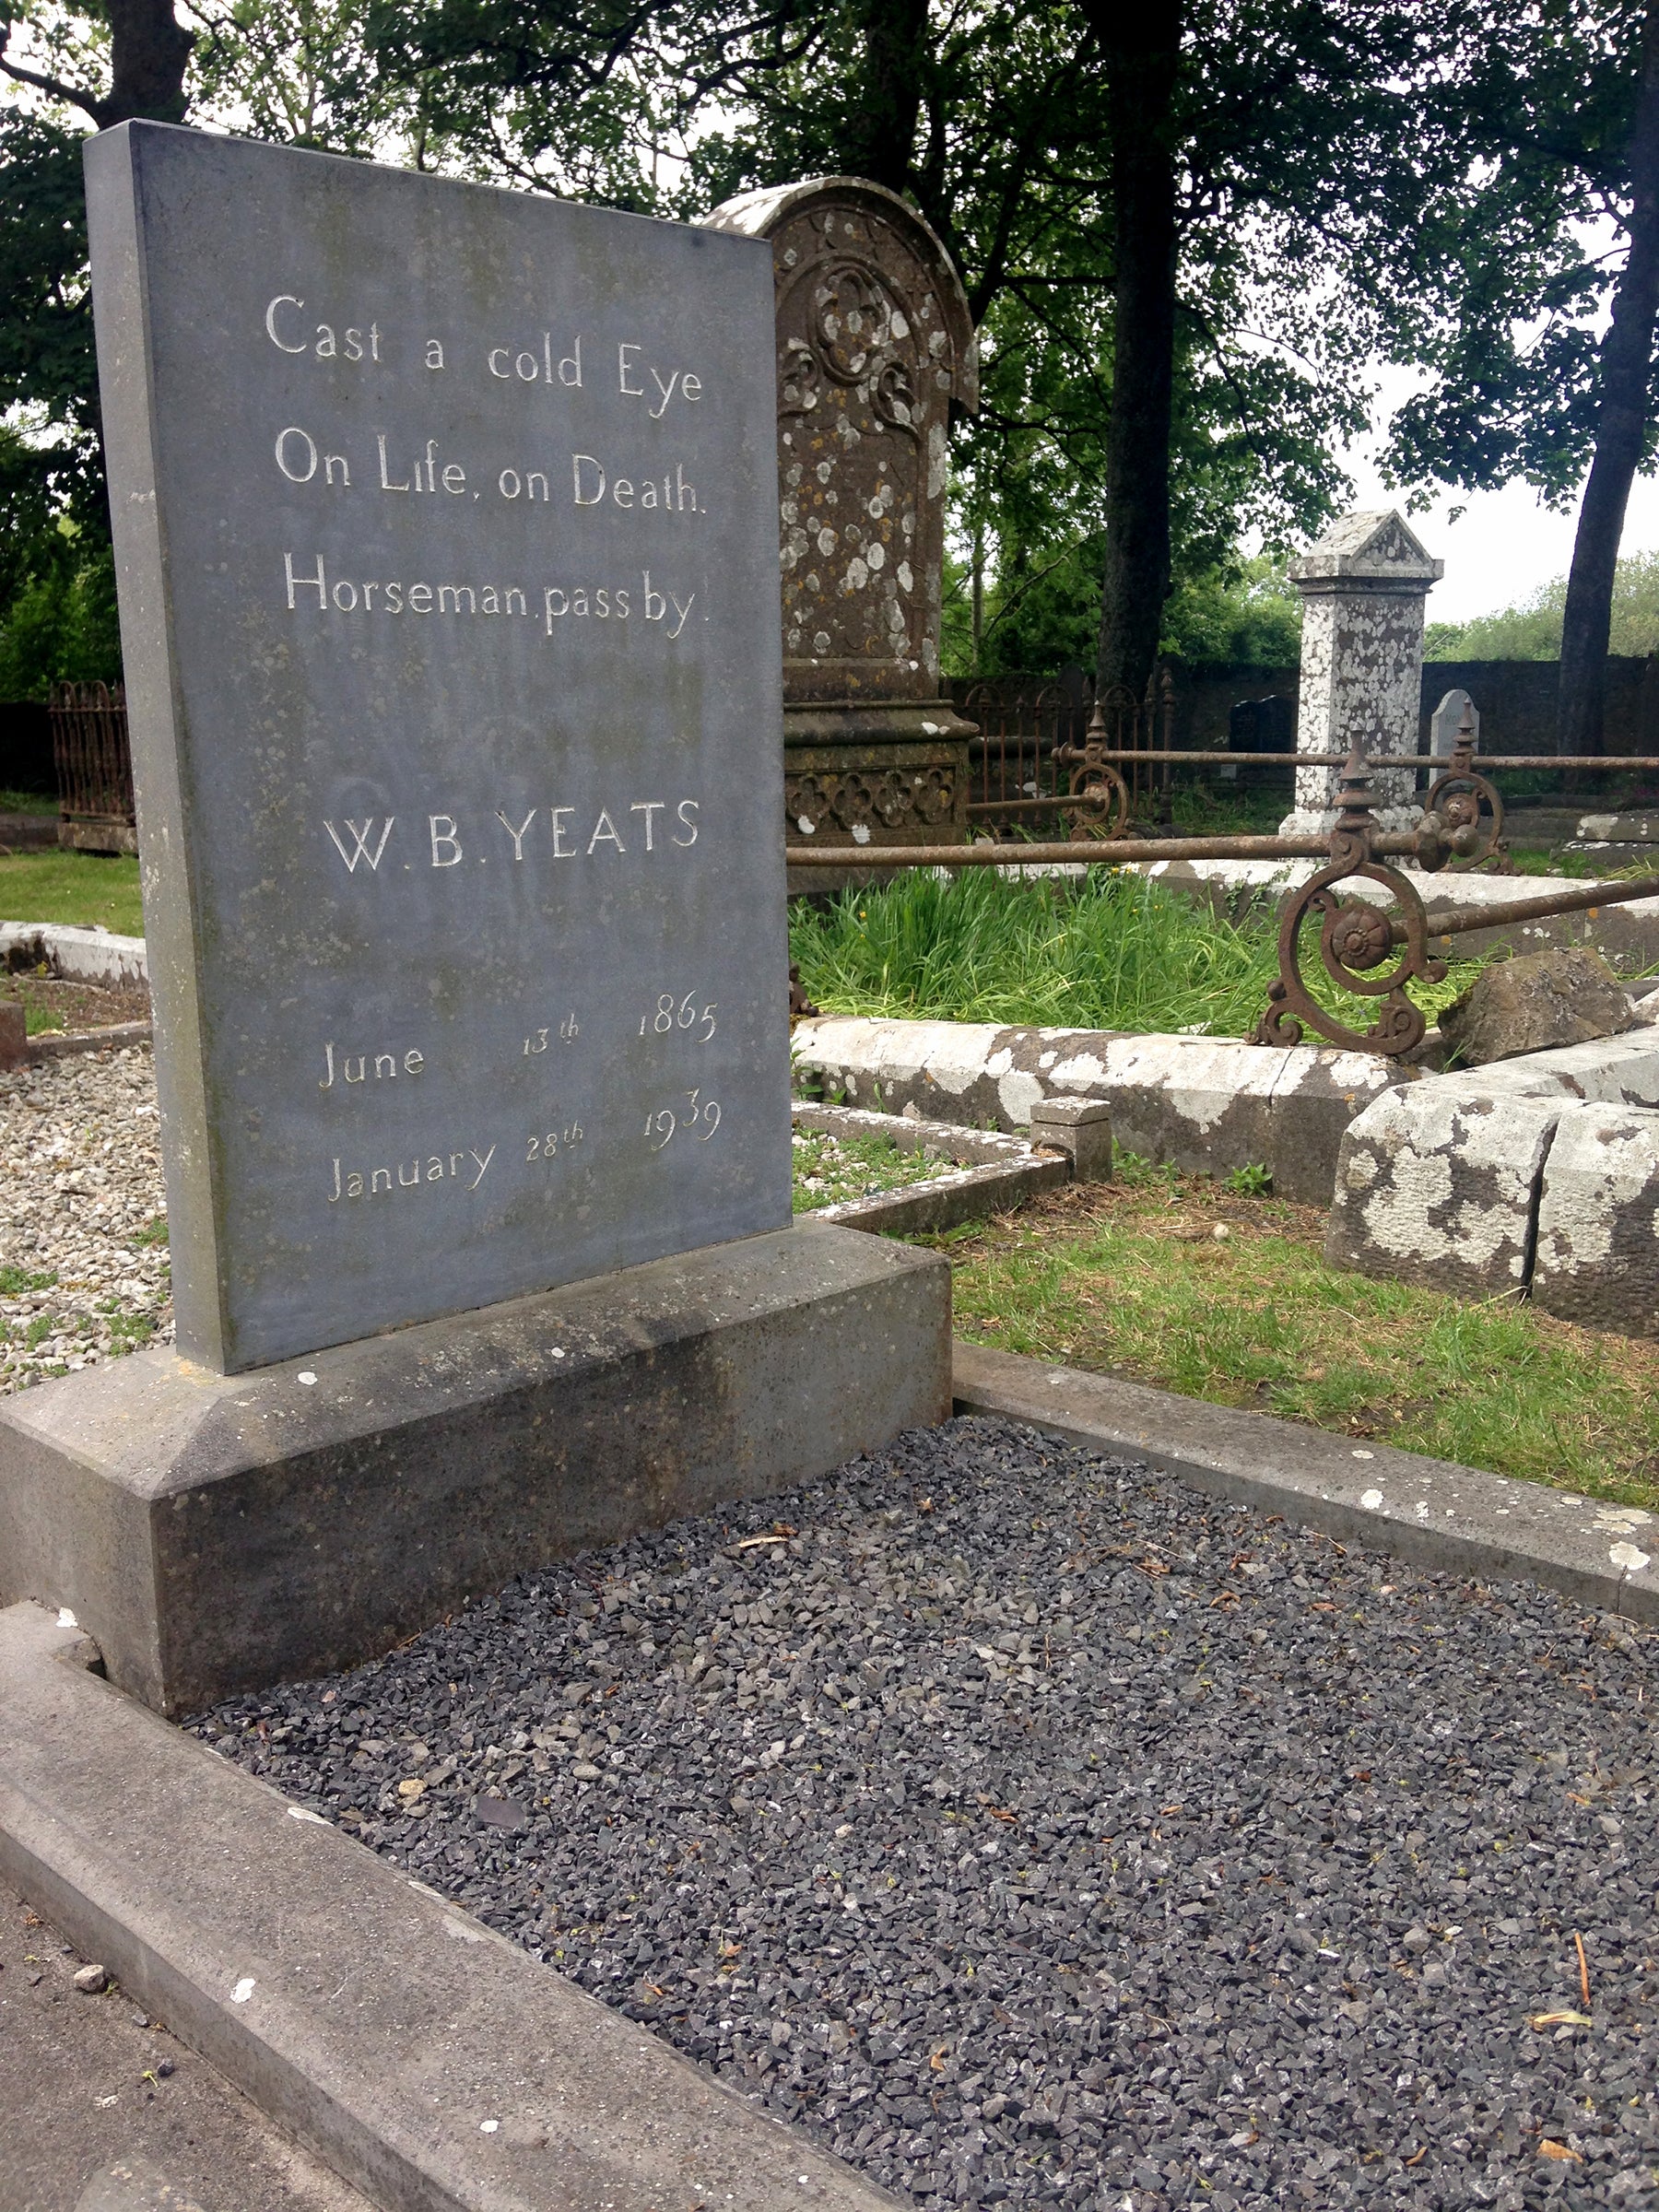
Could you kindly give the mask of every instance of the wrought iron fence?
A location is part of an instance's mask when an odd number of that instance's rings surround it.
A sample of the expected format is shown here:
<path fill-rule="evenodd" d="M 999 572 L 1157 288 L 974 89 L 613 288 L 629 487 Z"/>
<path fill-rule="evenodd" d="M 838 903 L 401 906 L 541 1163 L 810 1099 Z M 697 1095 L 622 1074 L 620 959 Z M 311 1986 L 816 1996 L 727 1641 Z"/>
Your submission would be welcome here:
<path fill-rule="evenodd" d="M 953 703 L 980 731 L 969 743 L 970 796 L 966 813 L 979 830 L 1013 831 L 1047 818 L 1057 819 L 1073 839 L 1107 835 L 1112 819 L 1150 813 L 1168 824 L 1172 780 L 1169 766 L 1135 760 L 1137 753 L 1171 751 L 1175 696 L 1168 669 L 1156 670 L 1142 699 L 1118 685 L 1096 698 L 1092 680 L 1078 670 L 1053 682 L 980 680 L 960 688 Z M 1098 757 L 1104 747 L 1129 763 L 1122 775 Z"/>
<path fill-rule="evenodd" d="M 118 684 L 65 682 L 52 686 L 49 707 L 60 808 L 60 841 L 77 849 L 131 853 L 136 849 L 133 777 L 124 687 Z"/>
<path fill-rule="evenodd" d="M 863 849 L 861 868 L 1077 865 L 1083 859 L 1112 865 L 1203 859 L 1313 859 L 1323 864 L 1290 892 L 1280 913 L 1279 970 L 1252 1041 L 1279 1045 L 1298 1043 L 1309 1030 L 1337 1045 L 1396 1059 L 1414 1051 L 1426 1035 L 1426 1018 L 1406 993 L 1408 981 L 1441 982 L 1446 970 L 1432 949 L 1462 933 L 1659 897 L 1659 876 L 1429 913 L 1418 884 L 1395 861 L 1424 873 L 1472 868 L 1503 855 L 1503 804 L 1486 771 L 1534 768 L 1536 757 L 1475 755 L 1475 730 L 1466 715 L 1450 757 L 1422 799 L 1422 814 L 1411 829 L 1383 832 L 1377 822 L 1371 763 L 1358 747 L 1347 755 L 1304 753 L 1284 756 L 1302 768 L 1338 767 L 1338 813 L 1330 836 L 1137 837 L 1131 832 L 1130 794 L 1121 766 L 1135 772 L 1188 759 L 1166 748 L 1108 747 L 1106 716 L 1093 712 L 1072 777 L 1083 780 L 1072 801 L 1111 792 L 1104 830 L 1083 830 L 1107 841 L 1084 856 L 1074 827 L 1066 842 Z M 1319 1002 L 1306 982 L 1316 957 L 1329 980 L 1346 993 L 1376 1004 L 1377 1020 L 1370 1030 L 1357 1030 Z M 1337 887 L 1357 880 L 1373 884 L 1393 901 L 1393 912 L 1362 897 L 1339 895 Z M 845 855 L 792 850 L 791 861 L 804 865 L 845 865 Z M 1596 766 L 1653 769 L 1659 759 L 1609 756 Z M 1317 923 L 1311 947 L 1303 925 Z"/>

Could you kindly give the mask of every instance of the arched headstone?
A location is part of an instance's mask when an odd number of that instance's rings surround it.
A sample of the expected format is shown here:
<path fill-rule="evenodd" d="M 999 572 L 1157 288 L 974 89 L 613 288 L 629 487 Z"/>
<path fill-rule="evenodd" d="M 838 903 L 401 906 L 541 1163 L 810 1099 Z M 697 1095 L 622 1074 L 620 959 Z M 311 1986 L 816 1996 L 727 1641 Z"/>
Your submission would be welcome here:
<path fill-rule="evenodd" d="M 1480 714 L 1467 691 L 1456 687 L 1444 694 L 1430 719 L 1430 756 L 1437 759 L 1449 758 L 1454 747 L 1458 734 L 1466 715 L 1477 749 L 1480 725 Z"/>
<path fill-rule="evenodd" d="M 775 266 L 786 807 L 789 838 L 853 843 L 937 841 L 963 826 L 967 792 L 966 742 L 974 727 L 953 712 L 940 675 L 940 634 L 949 406 L 978 409 L 977 354 L 966 297 L 947 253 L 916 210 L 885 188 L 856 178 L 821 178 L 750 193 L 723 204 L 708 224 L 769 240 Z"/>

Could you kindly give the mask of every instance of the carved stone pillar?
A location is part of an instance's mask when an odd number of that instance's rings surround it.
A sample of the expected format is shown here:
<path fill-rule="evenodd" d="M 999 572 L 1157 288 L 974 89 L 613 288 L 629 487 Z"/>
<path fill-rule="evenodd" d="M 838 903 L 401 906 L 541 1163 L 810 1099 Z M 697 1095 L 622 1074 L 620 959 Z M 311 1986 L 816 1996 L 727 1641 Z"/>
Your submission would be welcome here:
<path fill-rule="evenodd" d="M 1357 741 L 1373 763 L 1416 758 L 1419 727 L 1425 596 L 1443 572 L 1443 562 L 1430 557 L 1397 512 L 1356 512 L 1337 520 L 1288 571 L 1304 600 L 1297 751 L 1345 753 Z M 1309 767 L 1296 772 L 1296 809 L 1281 825 L 1281 833 L 1327 835 L 1336 819 L 1335 769 Z M 1380 826 L 1387 831 L 1409 828 L 1417 818 L 1415 766 L 1374 775 Z"/>
<path fill-rule="evenodd" d="M 787 838 L 856 845 L 951 841 L 966 827 L 968 724 L 944 697 L 939 667 L 948 406 L 978 409 L 977 354 L 965 294 L 945 249 L 914 210 L 888 190 L 859 179 L 828 178 L 759 191 L 724 203 L 708 219 L 710 226 L 769 239 L 775 265 Z"/>

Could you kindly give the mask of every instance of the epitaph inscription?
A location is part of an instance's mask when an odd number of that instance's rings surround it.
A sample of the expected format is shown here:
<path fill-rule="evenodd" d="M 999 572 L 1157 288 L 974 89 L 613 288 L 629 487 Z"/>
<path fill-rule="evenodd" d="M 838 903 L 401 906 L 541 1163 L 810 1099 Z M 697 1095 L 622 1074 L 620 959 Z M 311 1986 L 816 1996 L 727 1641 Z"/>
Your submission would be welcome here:
<path fill-rule="evenodd" d="M 134 751 L 181 1347 L 229 1371 L 785 1223 L 790 1218 L 773 394 L 771 258 L 764 243 L 156 125 L 130 124 L 88 143 L 87 160 L 98 331 Z"/>

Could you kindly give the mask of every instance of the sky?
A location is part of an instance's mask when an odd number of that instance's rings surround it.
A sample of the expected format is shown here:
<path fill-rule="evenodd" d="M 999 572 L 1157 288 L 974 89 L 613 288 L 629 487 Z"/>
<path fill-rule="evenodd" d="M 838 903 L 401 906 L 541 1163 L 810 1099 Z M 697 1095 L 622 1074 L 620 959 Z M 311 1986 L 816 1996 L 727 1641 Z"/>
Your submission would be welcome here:
<path fill-rule="evenodd" d="M 1406 518 L 1427 551 L 1445 563 L 1445 576 L 1429 595 L 1428 621 L 1459 623 L 1513 606 L 1569 569 L 1577 518 L 1577 499 L 1566 512 L 1557 513 L 1540 504 L 1533 488 L 1517 482 L 1492 493 L 1443 493 L 1431 506 Z M 1632 487 L 1620 550 L 1627 554 L 1659 548 L 1659 479 L 1638 477 Z M 1345 462 L 1357 488 L 1356 510 L 1394 507 L 1405 512 L 1405 495 L 1383 485 L 1372 458 L 1380 436 L 1351 449 Z M 1412 386 L 1405 372 L 1382 371 L 1373 419 L 1379 426 Z M 1458 521 L 1447 521 L 1450 512 L 1462 508 Z"/>

